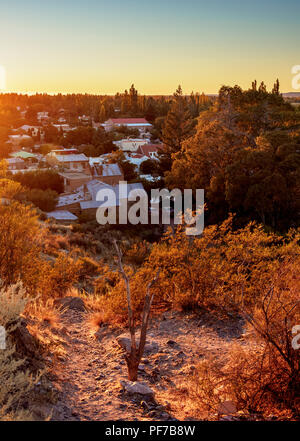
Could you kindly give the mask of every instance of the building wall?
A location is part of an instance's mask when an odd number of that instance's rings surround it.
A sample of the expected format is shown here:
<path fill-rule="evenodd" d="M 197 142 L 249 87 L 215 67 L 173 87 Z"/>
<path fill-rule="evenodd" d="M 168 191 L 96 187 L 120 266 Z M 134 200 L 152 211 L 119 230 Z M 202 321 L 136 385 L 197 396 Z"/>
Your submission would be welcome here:
<path fill-rule="evenodd" d="M 46 159 L 49 164 L 53 166 L 57 165 L 62 167 L 65 169 L 74 171 L 83 172 L 90 174 L 90 169 L 88 161 L 84 161 L 80 162 L 81 161 L 75 162 L 71 162 L 73 161 L 67 162 L 61 162 L 54 156 L 47 156 Z"/>
<path fill-rule="evenodd" d="M 75 215 L 78 216 L 79 213 L 80 215 L 80 203 L 78 202 L 75 203 L 59 207 L 60 210 L 65 210 L 69 211 Z"/>
<path fill-rule="evenodd" d="M 145 144 L 145 140 L 137 141 L 133 141 L 125 140 L 127 141 L 122 141 L 120 142 L 120 146 L 123 151 L 127 151 L 136 152 L 139 148 L 141 146 Z"/>
<path fill-rule="evenodd" d="M 84 184 L 90 181 L 91 178 L 89 177 L 84 177 L 76 179 L 69 179 L 65 177 L 63 177 L 64 179 L 64 186 L 65 192 L 71 192 L 75 190 Z"/>
<path fill-rule="evenodd" d="M 110 185 L 115 185 L 119 184 L 120 181 L 124 180 L 124 176 L 122 175 L 119 175 L 115 176 L 100 176 L 96 178 L 103 182 Z"/>

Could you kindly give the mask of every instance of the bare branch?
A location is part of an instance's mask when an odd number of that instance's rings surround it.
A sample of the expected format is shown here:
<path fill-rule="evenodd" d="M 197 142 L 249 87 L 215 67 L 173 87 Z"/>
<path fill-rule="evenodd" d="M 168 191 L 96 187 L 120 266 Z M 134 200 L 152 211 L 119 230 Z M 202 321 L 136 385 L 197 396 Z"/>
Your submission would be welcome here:
<path fill-rule="evenodd" d="M 129 324 L 129 329 L 131 337 L 131 353 L 134 358 L 136 354 L 136 352 L 135 327 L 133 313 L 132 302 L 131 297 L 130 284 L 129 279 L 124 270 L 122 262 L 122 253 L 120 249 L 117 244 L 117 242 L 114 238 L 113 243 L 114 244 L 117 254 L 118 260 L 119 270 L 124 280 L 126 289 L 127 297 L 128 312 Z"/>
<path fill-rule="evenodd" d="M 154 292 L 151 296 L 150 291 L 151 287 L 156 283 L 159 277 L 160 272 L 160 268 L 159 268 L 154 279 L 153 279 L 148 283 L 146 293 L 143 311 L 142 320 L 142 324 L 141 329 L 139 346 L 138 355 L 141 358 L 143 354 L 146 341 L 146 337 L 147 329 L 150 313 L 150 311 L 154 296 Z"/>

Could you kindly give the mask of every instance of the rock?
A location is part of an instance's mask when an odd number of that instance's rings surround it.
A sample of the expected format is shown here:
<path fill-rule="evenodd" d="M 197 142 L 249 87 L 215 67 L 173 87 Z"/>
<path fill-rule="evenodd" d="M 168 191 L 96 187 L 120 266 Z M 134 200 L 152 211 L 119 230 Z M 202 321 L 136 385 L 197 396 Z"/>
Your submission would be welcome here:
<path fill-rule="evenodd" d="M 160 414 L 161 418 L 168 419 L 170 418 L 170 415 L 168 413 L 164 412 L 163 412 Z"/>
<path fill-rule="evenodd" d="M 154 393 L 152 389 L 144 383 L 140 382 L 134 382 L 121 380 L 120 383 L 122 387 L 128 394 L 133 395 L 138 394 L 136 395 L 141 395 L 149 397 L 153 397 Z"/>
<path fill-rule="evenodd" d="M 59 306 L 63 309 L 69 309 L 83 312 L 87 310 L 86 309 L 84 301 L 79 297 L 74 297 L 68 296 L 63 298 L 55 300 L 54 304 L 56 305 L 54 306 Z"/>
<path fill-rule="evenodd" d="M 176 341 L 172 340 L 168 340 L 167 343 L 167 345 L 172 346 L 170 347 L 174 346 L 178 346 L 178 343 Z"/>
<path fill-rule="evenodd" d="M 227 415 L 231 415 L 236 413 L 238 411 L 234 402 L 227 400 L 229 401 L 225 401 L 219 405 L 218 412 L 220 414 Z"/>
<path fill-rule="evenodd" d="M 11 324 L 13 325 L 17 325 L 15 329 L 10 333 L 10 338 L 11 338 L 16 350 L 16 356 L 22 359 L 26 358 L 26 367 L 28 367 L 32 370 L 37 370 L 43 368 L 44 364 L 44 360 L 40 353 L 40 349 L 37 340 L 32 336 L 27 328 L 27 321 L 22 318 L 21 320 Z"/>
<path fill-rule="evenodd" d="M 179 351 L 177 354 L 178 357 L 186 357 L 186 355 L 183 351 Z"/>
<path fill-rule="evenodd" d="M 131 341 L 130 337 L 126 334 L 123 334 L 116 338 L 117 342 L 122 349 L 129 353 L 131 349 Z M 153 341 L 146 341 L 145 347 L 144 349 L 144 353 L 155 353 L 159 351 L 159 346 L 157 342 Z M 139 339 L 137 339 L 136 342 L 137 348 L 139 344 Z"/>

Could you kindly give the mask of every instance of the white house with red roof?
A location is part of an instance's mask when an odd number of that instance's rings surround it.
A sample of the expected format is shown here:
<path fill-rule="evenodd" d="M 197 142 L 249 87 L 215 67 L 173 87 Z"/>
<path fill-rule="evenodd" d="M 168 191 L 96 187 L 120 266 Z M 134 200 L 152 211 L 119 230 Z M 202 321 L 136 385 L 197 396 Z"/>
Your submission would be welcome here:
<path fill-rule="evenodd" d="M 109 118 L 103 125 L 105 130 L 107 131 L 111 131 L 115 128 L 123 126 L 133 129 L 137 129 L 142 133 L 152 128 L 152 124 L 151 124 L 144 118 Z"/>
<path fill-rule="evenodd" d="M 140 138 L 141 139 L 131 138 L 128 138 L 117 141 L 112 142 L 121 150 L 125 152 L 137 152 L 138 148 L 146 143 L 148 143 L 148 141 L 149 140 Z"/>
<path fill-rule="evenodd" d="M 162 150 L 163 146 L 163 144 L 145 144 L 143 145 L 138 147 L 137 152 L 138 153 L 149 158 L 150 159 L 157 159 L 159 150 Z"/>

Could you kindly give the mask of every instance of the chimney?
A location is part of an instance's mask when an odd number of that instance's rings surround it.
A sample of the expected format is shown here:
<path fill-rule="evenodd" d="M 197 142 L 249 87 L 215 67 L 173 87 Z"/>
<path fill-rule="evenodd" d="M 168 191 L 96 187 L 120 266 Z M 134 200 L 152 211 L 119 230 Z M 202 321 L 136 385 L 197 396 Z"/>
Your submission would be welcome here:
<path fill-rule="evenodd" d="M 103 175 L 103 166 L 104 165 L 100 164 L 98 166 L 98 175 L 101 176 Z"/>

